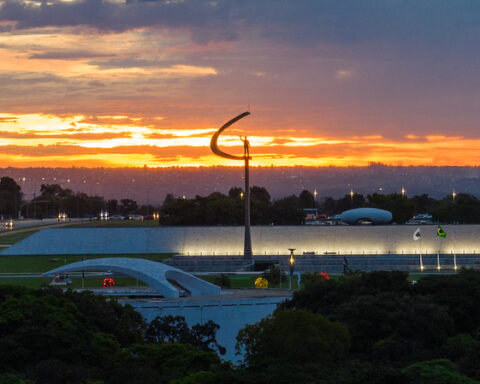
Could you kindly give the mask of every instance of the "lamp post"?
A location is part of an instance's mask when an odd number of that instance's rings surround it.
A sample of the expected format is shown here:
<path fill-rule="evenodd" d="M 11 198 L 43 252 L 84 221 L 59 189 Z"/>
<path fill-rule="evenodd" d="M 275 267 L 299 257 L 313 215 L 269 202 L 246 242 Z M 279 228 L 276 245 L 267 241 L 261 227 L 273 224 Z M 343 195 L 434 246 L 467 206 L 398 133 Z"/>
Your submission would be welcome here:
<path fill-rule="evenodd" d="M 454 189 L 452 193 L 453 210 L 453 222 L 455 225 L 456 214 L 455 203 L 456 193 Z"/>
<path fill-rule="evenodd" d="M 294 253 L 295 249 L 291 248 L 289 249 L 290 253 L 290 257 L 289 261 L 290 269 L 290 275 L 289 288 L 291 291 L 292 287 L 292 279 L 294 271 L 294 263 L 295 265 Z"/>
<path fill-rule="evenodd" d="M 403 197 L 405 197 L 406 193 L 406 191 L 404 187 L 405 186 L 402 186 L 401 191 L 402 198 Z"/>

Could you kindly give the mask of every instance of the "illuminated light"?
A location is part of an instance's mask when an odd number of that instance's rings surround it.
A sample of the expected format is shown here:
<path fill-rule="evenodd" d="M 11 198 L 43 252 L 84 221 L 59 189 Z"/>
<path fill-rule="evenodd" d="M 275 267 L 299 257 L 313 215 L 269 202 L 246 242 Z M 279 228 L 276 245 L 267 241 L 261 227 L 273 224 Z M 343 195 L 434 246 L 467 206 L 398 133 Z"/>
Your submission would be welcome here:
<path fill-rule="evenodd" d="M 456 196 L 456 194 L 455 190 L 453 190 L 452 195 L 452 200 L 455 200 Z"/>
<path fill-rule="evenodd" d="M 105 278 L 102 282 L 102 286 L 103 288 L 114 287 L 115 285 L 115 283 L 113 279 L 111 278 Z"/>
<path fill-rule="evenodd" d="M 401 192 L 402 197 L 404 197 L 406 193 L 406 191 L 404 187 L 402 185 Z"/>
<path fill-rule="evenodd" d="M 268 288 L 268 280 L 262 277 L 258 277 L 254 282 L 255 288 L 260 289 L 264 289 Z"/>

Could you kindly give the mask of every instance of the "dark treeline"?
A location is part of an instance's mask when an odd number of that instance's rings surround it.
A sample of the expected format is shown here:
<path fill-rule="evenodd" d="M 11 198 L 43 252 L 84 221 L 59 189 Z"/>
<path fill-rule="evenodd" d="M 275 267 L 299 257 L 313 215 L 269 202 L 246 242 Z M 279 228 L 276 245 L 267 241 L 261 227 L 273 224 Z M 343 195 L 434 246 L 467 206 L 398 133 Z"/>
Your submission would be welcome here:
<path fill-rule="evenodd" d="M 2 177 L 0 180 L 0 215 L 6 218 L 16 218 L 20 212 L 23 217 L 32 218 L 40 218 L 55 217 L 61 212 L 65 212 L 68 217 L 97 217 L 101 211 L 108 211 L 111 215 L 116 214 L 126 215 L 131 214 L 140 214 L 144 215 L 151 214 L 155 211 L 155 207 L 143 205 L 139 206 L 136 201 L 127 198 L 119 201 L 114 199 L 110 200 L 105 200 L 102 196 L 91 195 L 81 192 L 73 192 L 72 190 L 63 188 L 57 184 L 42 184 L 40 190 L 40 195 L 35 197 L 30 201 L 25 201 L 19 185 L 12 179 L 8 177 Z"/>
<path fill-rule="evenodd" d="M 194 198 L 178 197 L 168 194 L 160 207 L 140 205 L 133 199 L 126 198 L 119 201 L 115 199 L 106 200 L 102 197 L 64 189 L 59 184 L 41 184 L 40 195 L 28 202 L 24 201 L 20 186 L 13 179 L 3 176 L 0 180 L 0 215 L 7 217 L 16 217 L 19 211 L 25 217 L 54 217 L 60 212 L 66 212 L 69 217 L 97 217 L 102 209 L 112 215 L 127 215 L 131 214 L 152 215 L 155 211 L 160 213 L 160 225 L 242 225 L 244 221 L 244 211 L 243 190 L 238 187 L 232 187 L 226 195 L 217 191 L 207 196 L 195 196 Z M 410 197 L 399 194 L 370 194 L 366 196 L 359 194 L 347 195 L 338 199 L 325 197 L 317 201 L 310 191 L 304 190 L 299 194 L 273 200 L 267 190 L 263 187 L 253 186 L 251 190 L 251 221 L 253 225 L 292 225 L 303 224 L 305 217 L 304 209 L 317 208 L 320 215 L 333 216 L 351 208 L 371 207 L 389 210 L 393 215 L 393 223 L 402 224 L 417 214 L 428 213 L 433 216 L 433 220 L 445 223 L 480 223 L 480 200 L 471 194 L 458 193 L 455 197 L 448 195 L 438 200 L 430 197 L 426 194 Z"/>
<path fill-rule="evenodd" d="M 273 383 L 376 384 L 420 384 L 443 383 L 480 384 L 480 271 L 463 269 L 457 275 L 421 277 L 414 285 L 404 272 L 379 272 L 355 274 L 328 280 L 316 274 L 305 274 L 302 279 L 303 286 L 273 314 L 258 323 L 246 326 L 237 336 L 237 347 L 244 355 L 244 364 L 236 366 L 221 361 L 216 352 L 224 352 L 214 338 L 218 326 L 210 322 L 189 328 L 182 317 L 157 318 L 149 325 L 129 306 L 123 306 L 87 292 L 79 293 L 54 289 L 33 290 L 4 286 L 0 288 L 0 383 L 90 383 L 255 384 Z"/>
<path fill-rule="evenodd" d="M 269 224 L 282 225 L 292 225 L 303 224 L 305 217 L 304 209 L 317 208 L 318 213 L 329 217 L 350 209 L 364 207 L 370 207 L 388 210 L 393 213 L 393 222 L 403 224 L 417 214 L 429 213 L 433 216 L 433 220 L 445 223 L 480 223 L 480 201 L 473 195 L 458 193 L 453 200 L 452 195 L 437 200 L 425 195 L 410 197 L 399 194 L 370 194 L 365 197 L 360 194 L 346 195 L 342 198 L 336 199 L 328 196 L 317 202 L 312 193 L 306 190 L 302 191 L 299 196 L 294 195 L 272 201 L 267 190 L 262 187 L 251 187 L 251 224 L 256 225 L 265 225 Z M 243 197 L 242 190 L 234 186 L 227 195 L 216 192 L 204 197 L 200 196 L 190 199 L 180 197 L 175 199 L 170 193 L 166 198 L 161 209 L 160 223 L 166 225 L 239 225 L 244 223 Z"/>

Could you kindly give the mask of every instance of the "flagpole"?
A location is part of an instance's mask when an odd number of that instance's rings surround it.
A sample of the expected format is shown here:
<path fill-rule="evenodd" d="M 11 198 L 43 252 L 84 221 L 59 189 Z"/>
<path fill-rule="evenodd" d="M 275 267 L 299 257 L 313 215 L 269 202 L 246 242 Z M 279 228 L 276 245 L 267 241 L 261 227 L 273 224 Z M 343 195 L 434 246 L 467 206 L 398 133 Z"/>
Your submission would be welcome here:
<path fill-rule="evenodd" d="M 423 263 L 422 256 L 421 237 L 421 232 L 420 228 L 417 228 L 413 235 L 413 240 L 415 241 L 420 240 L 419 255 L 420 271 L 423 271 L 424 268 Z M 416 255 L 416 250 L 415 253 Z"/>
<path fill-rule="evenodd" d="M 440 235 L 440 229 L 444 232 L 443 228 L 441 228 L 439 222 L 437 225 L 437 235 L 439 238 L 439 242 L 437 250 L 437 270 L 439 271 L 441 270 L 440 259 L 439 255 L 442 245 L 442 240 L 444 237 Z"/>
<path fill-rule="evenodd" d="M 422 245 L 421 247 L 422 242 L 421 235 L 419 239 L 420 241 L 419 255 L 420 263 L 420 270 L 423 271 L 424 269 L 422 257 Z"/>
<path fill-rule="evenodd" d="M 454 231 L 454 241 L 453 246 L 454 262 L 454 271 L 457 271 L 456 253 L 455 249 L 456 239 L 456 231 Z"/>

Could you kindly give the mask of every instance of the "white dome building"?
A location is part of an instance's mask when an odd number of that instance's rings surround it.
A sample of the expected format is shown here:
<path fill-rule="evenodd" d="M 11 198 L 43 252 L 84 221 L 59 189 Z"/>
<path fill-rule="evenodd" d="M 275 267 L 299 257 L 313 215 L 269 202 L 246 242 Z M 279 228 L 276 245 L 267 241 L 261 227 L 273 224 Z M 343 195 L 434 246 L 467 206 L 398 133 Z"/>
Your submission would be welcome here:
<path fill-rule="evenodd" d="M 392 213 L 388 211 L 380 209 L 374 208 L 358 208 L 346 211 L 340 214 L 339 217 L 343 222 L 350 224 L 356 224 L 364 222 L 370 222 L 373 224 L 389 224 L 392 220 Z"/>

